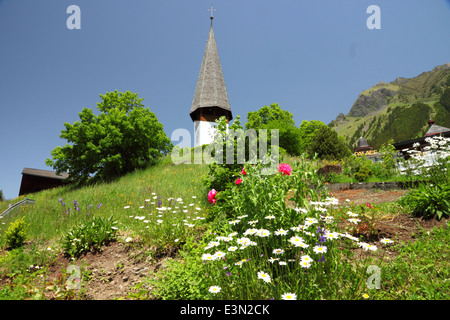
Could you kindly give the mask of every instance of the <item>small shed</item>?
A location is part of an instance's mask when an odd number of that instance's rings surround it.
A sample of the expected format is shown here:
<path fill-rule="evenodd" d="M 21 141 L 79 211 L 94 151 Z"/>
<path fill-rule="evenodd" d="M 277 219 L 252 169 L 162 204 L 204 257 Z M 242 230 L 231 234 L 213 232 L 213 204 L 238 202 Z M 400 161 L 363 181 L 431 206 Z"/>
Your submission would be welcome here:
<path fill-rule="evenodd" d="M 68 177 L 67 173 L 56 174 L 56 172 L 47 170 L 36 169 L 28 168 L 24 168 L 22 172 L 22 179 L 19 194 L 19 196 L 31 193 L 33 193 L 52 188 L 62 186 L 64 182 Z"/>

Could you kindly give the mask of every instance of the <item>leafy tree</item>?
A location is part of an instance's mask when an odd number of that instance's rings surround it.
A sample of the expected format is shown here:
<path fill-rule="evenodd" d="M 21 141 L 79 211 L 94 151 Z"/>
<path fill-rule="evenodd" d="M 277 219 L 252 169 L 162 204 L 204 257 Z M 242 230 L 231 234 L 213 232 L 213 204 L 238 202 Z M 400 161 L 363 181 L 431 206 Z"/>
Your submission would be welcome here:
<path fill-rule="evenodd" d="M 288 153 L 292 155 L 300 155 L 300 132 L 293 119 L 293 115 L 289 112 L 281 109 L 281 107 L 276 103 L 269 106 L 265 106 L 258 110 L 247 114 L 247 122 L 245 125 L 246 129 L 253 129 L 257 131 L 260 129 L 267 129 L 269 141 L 270 144 L 270 129 L 279 129 L 279 146 L 284 149 Z"/>
<path fill-rule="evenodd" d="M 3 193 L 2 189 L 1 191 L 0 189 L 0 201 L 4 201 L 5 199 Z"/>
<path fill-rule="evenodd" d="M 314 137 L 317 131 L 318 130 L 323 127 L 326 127 L 326 124 L 320 121 L 316 120 L 310 120 L 312 121 L 303 120 L 299 128 L 300 141 L 299 146 L 300 144 L 300 152 L 303 153 L 308 153 L 309 148 Z"/>
<path fill-rule="evenodd" d="M 107 180 L 155 163 L 158 159 L 171 150 L 172 146 L 170 140 L 163 131 L 163 126 L 157 119 L 154 113 L 143 106 L 142 101 L 137 94 L 129 92 L 121 93 L 116 90 L 99 96 L 103 99 L 96 105 L 101 114 L 95 116 L 92 109 L 84 108 L 79 115 L 81 121 L 77 121 L 73 124 L 65 123 L 65 130 L 61 131 L 60 137 L 70 143 L 63 147 L 57 146 L 51 153 L 52 159 L 46 159 L 46 164 L 53 167 L 58 173 L 69 172 L 69 179 L 77 183 L 83 183 L 92 178 L 96 180 Z"/>
<path fill-rule="evenodd" d="M 327 126 L 325 126 L 318 129 L 315 134 L 310 145 L 309 152 L 310 157 L 313 157 L 316 153 L 318 158 L 322 159 L 333 160 L 339 160 L 351 155 L 351 151 L 346 145 L 344 138 L 337 135 L 337 132 Z"/>

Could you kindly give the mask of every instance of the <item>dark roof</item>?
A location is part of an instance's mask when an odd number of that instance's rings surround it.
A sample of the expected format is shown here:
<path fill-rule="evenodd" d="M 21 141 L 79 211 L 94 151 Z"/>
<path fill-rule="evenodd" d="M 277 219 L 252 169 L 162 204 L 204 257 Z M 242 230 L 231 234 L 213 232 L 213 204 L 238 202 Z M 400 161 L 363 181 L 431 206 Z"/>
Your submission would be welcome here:
<path fill-rule="evenodd" d="M 68 178 L 69 175 L 66 173 L 62 173 L 59 175 L 56 174 L 56 172 L 47 170 L 36 169 L 28 168 L 24 168 L 22 172 L 22 174 L 30 175 L 35 176 L 50 178 L 55 179 L 64 179 Z"/>
<path fill-rule="evenodd" d="M 231 121 L 232 115 L 227 92 L 224 79 L 218 52 L 214 35 L 211 18 L 211 25 L 207 42 L 201 66 L 190 112 L 190 117 L 194 120 L 193 114 L 200 108 L 217 107 L 225 110 Z"/>
<path fill-rule="evenodd" d="M 357 142 L 357 148 L 365 147 L 369 147 L 368 142 L 362 137 L 360 137 Z"/>

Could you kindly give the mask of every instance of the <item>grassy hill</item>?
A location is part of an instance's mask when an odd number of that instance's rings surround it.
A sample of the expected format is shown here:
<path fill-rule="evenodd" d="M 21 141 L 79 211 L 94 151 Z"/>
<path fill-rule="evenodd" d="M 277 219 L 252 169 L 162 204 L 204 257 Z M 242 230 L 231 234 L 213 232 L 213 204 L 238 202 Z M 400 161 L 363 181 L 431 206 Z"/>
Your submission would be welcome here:
<path fill-rule="evenodd" d="M 177 237 L 186 237 L 185 228 L 175 228 L 180 234 L 164 226 L 172 226 L 172 222 L 183 224 L 183 220 L 193 219 L 196 215 L 203 216 L 203 212 L 194 209 L 198 207 L 203 207 L 206 202 L 206 198 L 201 181 L 201 176 L 207 173 L 207 165 L 194 164 L 190 165 L 183 164 L 177 165 L 173 164 L 169 156 L 155 166 L 129 174 L 113 182 L 93 185 L 76 189 L 69 186 L 62 187 L 27 195 L 27 198 L 35 200 L 35 204 L 22 207 L 11 214 L 10 219 L 4 218 L 0 227 L 0 232 L 2 236 L 9 225 L 9 221 L 25 215 L 26 221 L 30 225 L 27 233 L 29 238 L 39 242 L 46 243 L 50 246 L 57 245 L 65 233 L 74 226 L 87 221 L 95 217 L 107 217 L 112 216 L 118 220 L 120 233 L 134 235 L 142 237 L 149 228 L 156 233 L 155 241 L 170 241 Z M 161 206 L 172 207 L 170 211 L 170 225 L 166 219 L 149 214 L 159 201 Z M 10 203 L 15 203 L 23 199 L 22 195 L 21 197 L 0 203 L 0 212 L 6 210 Z M 145 216 L 148 223 L 137 223 L 139 219 L 131 220 L 129 216 Z M 164 224 L 158 225 L 155 220 L 166 220 Z M 4 245 L 4 237 L 0 237 L 0 246 Z M 175 232 L 168 236 L 168 231 Z"/>
<path fill-rule="evenodd" d="M 389 83 L 381 82 L 362 92 L 353 105 L 347 115 L 341 114 L 333 121 L 329 125 L 337 131 L 339 135 L 345 137 L 352 149 L 359 137 L 363 136 L 373 147 L 378 148 L 385 142 L 392 138 L 396 142 L 422 137 L 428 129 L 428 120 L 433 119 L 439 125 L 450 128 L 450 112 L 441 106 L 438 102 L 445 88 L 449 85 L 450 73 L 450 62 L 411 78 L 399 78 Z"/>

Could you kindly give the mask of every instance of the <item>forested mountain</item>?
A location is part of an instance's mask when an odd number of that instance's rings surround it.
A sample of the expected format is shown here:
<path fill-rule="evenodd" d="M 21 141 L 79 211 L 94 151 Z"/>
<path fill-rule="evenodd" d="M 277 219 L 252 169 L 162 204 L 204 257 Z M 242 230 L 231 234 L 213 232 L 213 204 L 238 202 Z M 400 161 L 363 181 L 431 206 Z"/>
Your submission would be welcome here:
<path fill-rule="evenodd" d="M 353 149 L 359 137 L 364 137 L 372 147 L 377 148 L 390 139 L 396 142 L 422 137 L 428 129 L 428 120 L 433 119 L 438 126 L 450 127 L 450 63 L 446 63 L 412 78 L 398 78 L 389 83 L 381 82 L 362 92 L 356 100 L 347 115 L 340 113 L 337 118 L 329 124 L 340 136 L 344 136 L 350 148 Z"/>

